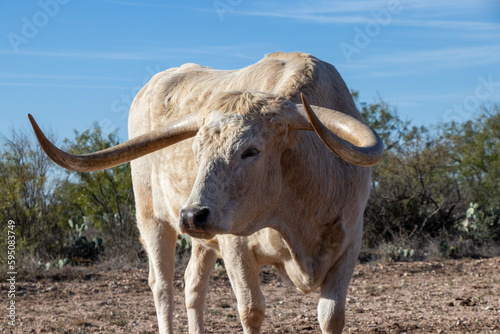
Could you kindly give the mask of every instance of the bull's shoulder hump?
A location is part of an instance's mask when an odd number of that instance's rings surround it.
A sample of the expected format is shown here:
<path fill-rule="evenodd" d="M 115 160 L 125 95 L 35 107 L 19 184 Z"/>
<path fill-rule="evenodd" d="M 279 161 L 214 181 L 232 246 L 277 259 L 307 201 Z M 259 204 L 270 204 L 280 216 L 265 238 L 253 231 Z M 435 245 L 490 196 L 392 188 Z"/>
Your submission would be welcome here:
<path fill-rule="evenodd" d="M 275 77 L 276 81 L 273 87 L 269 87 L 270 92 L 281 95 L 295 102 L 299 102 L 300 91 L 301 92 L 317 84 L 315 74 L 317 70 L 319 60 L 313 56 L 309 54 L 298 52 L 288 53 L 276 52 L 267 55 L 260 62 L 254 65 L 261 65 L 269 77 Z"/>
<path fill-rule="evenodd" d="M 167 117 L 171 119 L 180 117 L 198 110 L 202 101 L 210 97 L 212 93 L 221 84 L 218 82 L 231 75 L 231 71 L 227 71 L 217 70 L 192 63 L 188 63 L 176 68 L 164 71 L 153 77 L 148 85 L 151 85 L 149 97 L 149 110 L 152 117 Z"/>
<path fill-rule="evenodd" d="M 288 53 L 277 52 L 266 56 L 263 60 L 276 61 L 284 62 L 287 70 L 284 72 L 282 84 L 279 86 L 280 94 L 286 97 L 296 103 L 301 103 L 300 93 L 304 93 L 310 103 L 320 106 L 344 112 L 359 119 L 361 118 L 353 101 L 350 91 L 336 68 L 331 64 L 321 60 L 309 54 L 297 52 Z"/>

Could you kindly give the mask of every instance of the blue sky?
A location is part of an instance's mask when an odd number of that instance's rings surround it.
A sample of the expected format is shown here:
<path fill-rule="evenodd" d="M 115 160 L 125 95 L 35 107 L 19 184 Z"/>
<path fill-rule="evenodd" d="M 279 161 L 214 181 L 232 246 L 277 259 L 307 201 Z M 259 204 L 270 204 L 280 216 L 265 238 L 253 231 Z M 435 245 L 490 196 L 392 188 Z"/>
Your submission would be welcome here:
<path fill-rule="evenodd" d="M 133 97 L 154 73 L 189 62 L 221 69 L 234 69 L 247 66 L 275 51 L 304 51 L 335 65 L 351 89 L 359 90 L 363 101 L 372 102 L 379 96 L 398 109 L 400 116 L 416 125 L 428 125 L 443 121 L 469 119 L 480 104 L 500 101 L 500 3 L 496 0 L 387 0 L 335 1 L 319 0 L 305 1 L 197 0 L 180 2 L 152 0 L 55 0 L 25 1 L 5 0 L 0 3 L 0 134 L 9 137 L 11 127 L 28 127 L 27 112 L 32 113 L 43 128 L 54 130 L 60 142 L 64 137 L 73 137 L 73 128 L 82 131 L 97 121 L 108 131 L 119 127 L 121 139 L 126 139 L 128 108 Z"/>

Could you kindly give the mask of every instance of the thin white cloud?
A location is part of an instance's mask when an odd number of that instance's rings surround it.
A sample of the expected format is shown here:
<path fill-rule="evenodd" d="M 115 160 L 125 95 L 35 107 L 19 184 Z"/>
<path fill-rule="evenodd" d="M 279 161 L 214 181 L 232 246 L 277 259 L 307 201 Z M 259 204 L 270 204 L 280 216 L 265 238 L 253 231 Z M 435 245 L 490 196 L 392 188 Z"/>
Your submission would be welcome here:
<path fill-rule="evenodd" d="M 469 21 L 443 20 L 392 20 L 391 24 L 402 26 L 429 28 L 457 29 L 472 30 L 495 30 L 500 31 L 500 24 L 498 23 L 487 22 Z"/>
<path fill-rule="evenodd" d="M 347 16 L 325 15 L 324 13 L 320 15 L 316 15 L 309 13 L 297 13 L 275 12 L 241 11 L 233 11 L 233 15 L 251 16 L 272 17 L 298 20 L 322 24 L 364 24 L 372 21 L 375 19 L 368 15 L 362 16 L 358 15 L 354 16 Z M 457 29 L 470 30 L 500 30 L 500 23 L 473 21 L 441 20 L 402 20 L 394 19 L 390 21 L 390 25 L 423 28 Z"/>
<path fill-rule="evenodd" d="M 463 99 L 463 94 L 456 92 L 452 92 L 450 93 L 423 94 L 405 94 L 389 95 L 385 97 L 386 99 L 396 103 L 401 104 L 411 103 L 415 105 L 424 105 L 429 102 L 433 102 L 452 101 Z"/>
<path fill-rule="evenodd" d="M 31 51 L 23 51 L 16 53 L 11 50 L 0 50 L 0 55 L 26 56 L 31 57 L 39 57 L 60 58 L 77 59 L 92 60 L 96 59 L 115 60 L 160 60 L 173 59 L 190 55 L 227 55 L 237 57 L 244 55 L 246 51 L 255 49 L 256 45 L 245 45 L 225 46 L 198 46 L 190 48 L 158 48 L 140 51 L 126 51 L 122 52 L 118 51 L 46 51 L 41 50 Z"/>
<path fill-rule="evenodd" d="M 115 4 L 120 5 L 132 6 L 141 7 L 154 7 L 173 8 L 177 8 L 178 6 L 166 4 L 150 4 L 143 2 L 126 1 L 112 0 L 102 0 L 103 2 Z"/>
<path fill-rule="evenodd" d="M 379 0 L 371 1 L 363 0 L 361 1 L 331 1 L 301 2 L 293 4 L 289 2 L 267 2 L 253 3 L 253 10 L 234 8 L 230 15 L 271 17 L 296 20 L 324 24 L 363 24 L 374 20 L 371 14 L 383 10 L 388 10 L 389 3 L 396 3 L 395 7 L 401 14 L 392 14 L 390 25 L 401 26 L 425 28 L 476 30 L 500 30 L 500 23 L 466 20 L 457 20 L 445 19 L 451 16 L 450 8 L 466 13 L 481 6 L 481 2 L 486 5 L 492 2 L 491 0 L 479 0 L 479 4 L 464 0 L 445 0 L 441 1 L 429 0 L 415 0 L 392 2 L 385 0 Z M 401 15 L 409 16 L 408 12 L 420 19 L 401 19 Z M 431 15 L 426 20 L 420 18 Z"/>
<path fill-rule="evenodd" d="M 354 78 L 358 79 L 360 78 L 364 79 L 369 78 L 385 78 L 390 77 L 405 76 L 412 75 L 416 72 L 414 69 L 392 70 L 378 68 L 375 70 L 371 67 L 363 66 L 364 70 L 362 71 L 357 70 L 350 73 L 355 73 L 350 75 L 349 74 L 349 78 Z M 338 66 L 340 72 L 345 73 L 349 72 L 349 68 L 342 68 L 342 66 Z"/>
<path fill-rule="evenodd" d="M 144 60 L 165 59 L 167 56 L 163 54 L 147 52 L 135 52 L 131 51 L 127 52 L 117 52 L 95 51 L 23 51 L 16 53 L 10 50 L 2 50 L 0 54 L 7 55 L 39 57 L 63 58 L 80 59 L 97 59 L 120 60 Z"/>
<path fill-rule="evenodd" d="M 90 76 L 68 75 L 37 74 L 29 73 L 0 73 L 0 78 L 11 79 L 57 79 L 55 80 L 61 79 L 84 80 L 121 80 L 119 81 L 128 80 L 125 78 L 116 77 L 96 76 Z"/>
<path fill-rule="evenodd" d="M 303 1 L 295 1 L 283 0 L 270 2 L 266 1 L 253 1 L 250 6 L 260 10 L 254 11 L 241 11 L 240 14 L 246 13 L 252 15 L 255 13 L 259 13 L 264 16 L 278 16 L 283 13 L 288 17 L 292 18 L 297 14 L 312 14 L 319 13 L 323 14 L 334 13 L 365 13 L 386 8 L 393 5 L 400 5 L 405 9 L 433 9 L 441 7 L 447 9 L 468 8 L 472 8 L 476 7 L 482 3 L 487 4 L 492 3 L 496 0 L 480 0 L 473 2 L 466 0 L 443 0 L 439 1 L 431 0 L 401 0 L 397 1 L 383 0 L 347 0 L 333 1 L 329 0 Z M 120 0 L 102 0 L 102 1 L 118 5 L 141 7 L 166 8 L 180 9 L 207 12 L 216 12 L 214 2 L 208 2 L 209 7 L 193 7 L 176 5 L 161 3 L 154 3 Z M 232 5 L 228 2 L 227 6 L 236 9 L 245 5 L 244 3 Z"/>
<path fill-rule="evenodd" d="M 443 8 L 448 10 L 453 9 L 475 8 L 492 1 L 490 0 L 477 0 L 473 2 L 469 0 L 442 0 L 438 1 L 434 0 L 398 0 L 405 9 L 432 9 Z M 385 2 L 389 4 L 389 1 Z"/>
<path fill-rule="evenodd" d="M 372 10 L 376 10 L 387 6 L 388 0 L 374 0 L 352 1 L 330 1 L 303 2 L 291 3 L 289 1 L 278 3 L 280 2 L 260 2 L 254 3 L 253 8 L 259 8 L 261 13 L 275 13 L 273 14 L 285 13 L 294 15 L 315 14 L 322 13 L 320 14 L 345 13 L 365 13 Z"/>
<path fill-rule="evenodd" d="M 297 1 L 293 2 L 286 0 L 276 1 L 271 2 L 257 1 L 252 2 L 252 7 L 261 9 L 261 12 L 267 12 L 306 13 L 308 14 L 321 13 L 325 14 L 330 13 L 367 13 L 374 11 L 396 7 L 405 10 L 419 10 L 444 8 L 449 12 L 451 8 L 452 10 L 474 9 L 483 6 L 483 7 L 495 3 L 496 0 L 479 0 L 472 2 L 469 0 L 442 0 L 438 1 L 434 0 L 347 0 L 333 1 L 329 0 L 303 1 Z"/>
<path fill-rule="evenodd" d="M 360 16 L 339 16 L 317 15 L 310 14 L 304 13 L 288 13 L 283 11 L 273 12 L 247 11 L 239 11 L 235 10 L 232 14 L 234 15 L 249 16 L 271 17 L 280 18 L 292 19 L 296 20 L 307 21 L 316 23 L 337 24 L 356 24 L 365 23 L 367 20 L 367 18 Z"/>
<path fill-rule="evenodd" d="M 122 86 L 99 85 L 95 85 L 67 84 L 62 84 L 42 83 L 20 82 L 0 82 L 0 86 L 24 87 L 58 87 L 81 88 L 88 88 L 111 89 L 130 89 L 130 87 Z"/>
<path fill-rule="evenodd" d="M 500 41 L 500 29 L 499 31 L 481 32 L 473 31 L 469 32 L 465 32 L 461 35 L 462 39 L 478 42 L 481 41 L 481 42 L 495 40 Z"/>
<path fill-rule="evenodd" d="M 391 64 L 438 64 L 441 66 L 451 67 L 460 66 L 471 66 L 492 64 L 496 64 L 500 63 L 500 57 L 497 56 L 500 54 L 500 45 L 482 45 L 484 46 L 463 47 L 417 51 L 410 51 L 389 56 L 380 57 L 377 59 L 372 59 L 372 61 L 385 62 Z"/>
<path fill-rule="evenodd" d="M 481 46 L 445 48 L 430 50 L 406 51 L 367 57 L 348 64 L 343 64 L 339 66 L 351 71 L 368 71 L 363 74 L 375 76 L 382 76 L 401 75 L 415 73 L 423 73 L 426 69 L 430 70 L 456 68 L 463 68 L 496 64 L 500 64 L 500 45 L 483 45 Z M 384 72 L 384 68 L 390 68 L 389 72 Z"/>
<path fill-rule="evenodd" d="M 393 6 L 406 13 L 412 11 L 420 16 L 431 16 L 427 19 L 390 20 L 392 25 L 426 28 L 477 30 L 500 30 L 500 24 L 492 22 L 448 20 L 441 18 L 449 16 L 453 11 L 459 11 L 463 13 L 480 8 L 490 8 L 496 4 L 495 0 L 478 0 L 474 2 L 467 0 L 399 0 L 394 1 L 384 0 L 361 0 L 357 1 L 349 0 L 333 1 L 329 0 L 307 1 L 297 1 L 291 2 L 287 0 L 270 2 L 258 1 L 252 2 L 250 9 L 242 9 L 244 4 L 228 6 L 231 15 L 269 17 L 297 20 L 322 24 L 362 24 L 372 20 L 371 13 L 387 9 Z M 109 3 L 129 6 L 167 8 L 189 10 L 203 12 L 216 12 L 215 6 L 206 8 L 182 6 L 160 3 L 153 3 L 119 0 L 102 0 Z M 442 19 L 432 19 L 436 15 Z M 395 14 L 394 17 L 400 14 Z"/>
<path fill-rule="evenodd" d="M 120 5 L 139 7 L 160 8 L 180 9 L 187 10 L 206 12 L 212 12 L 216 11 L 214 9 L 210 9 L 197 7 L 191 7 L 175 5 L 160 3 L 149 3 L 132 1 L 112 0 L 102 0 L 105 2 Z"/>

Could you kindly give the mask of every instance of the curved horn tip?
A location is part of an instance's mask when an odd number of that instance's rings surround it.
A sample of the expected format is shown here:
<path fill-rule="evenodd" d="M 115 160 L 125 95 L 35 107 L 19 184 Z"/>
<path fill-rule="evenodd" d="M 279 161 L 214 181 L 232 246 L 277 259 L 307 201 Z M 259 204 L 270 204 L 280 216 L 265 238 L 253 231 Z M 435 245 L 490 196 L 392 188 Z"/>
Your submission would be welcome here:
<path fill-rule="evenodd" d="M 41 140 L 45 137 L 45 136 L 37 123 L 32 115 L 28 113 L 28 117 L 30 121 L 31 125 L 40 144 L 42 144 Z M 43 145 L 42 146 L 43 148 Z"/>
<path fill-rule="evenodd" d="M 33 116 L 29 113 L 28 112 L 28 117 L 30 122 L 32 126 L 35 131 L 36 132 L 41 131 L 38 125 Z"/>
<path fill-rule="evenodd" d="M 33 116 L 29 113 L 27 115 L 31 124 L 35 123 L 36 125 L 36 122 Z"/>

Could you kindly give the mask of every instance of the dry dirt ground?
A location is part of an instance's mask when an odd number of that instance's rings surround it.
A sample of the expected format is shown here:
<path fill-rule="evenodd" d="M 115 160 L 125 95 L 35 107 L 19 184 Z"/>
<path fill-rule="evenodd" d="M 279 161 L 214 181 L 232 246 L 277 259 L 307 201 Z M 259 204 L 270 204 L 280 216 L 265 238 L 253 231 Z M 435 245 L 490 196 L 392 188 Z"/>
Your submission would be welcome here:
<path fill-rule="evenodd" d="M 378 263 L 361 264 L 357 266 L 349 291 L 345 333 L 500 333 L 500 257 L 476 260 L 469 259 L 429 262 L 395 263 L 386 264 Z M 110 270 L 99 266 L 80 269 L 68 268 L 60 271 L 22 279 L 18 282 L 16 299 L 17 311 L 16 327 L 10 328 L 3 315 L 0 324 L 0 333 L 157 333 L 157 327 L 153 299 L 147 283 L 147 269 Z M 264 268 L 261 274 L 262 288 L 267 301 L 266 318 L 263 325 L 263 333 L 319 333 L 319 326 L 316 319 L 316 305 L 319 294 L 302 295 L 290 287 L 283 285 L 271 268 Z M 212 275 L 205 319 L 207 333 L 241 333 L 236 307 L 236 303 L 225 270 L 215 270 Z M 182 273 L 176 273 L 176 295 L 175 328 L 178 333 L 187 333 L 187 320 L 184 305 Z M 0 299 L 3 313 L 6 309 L 7 284 L 1 283 Z"/>

